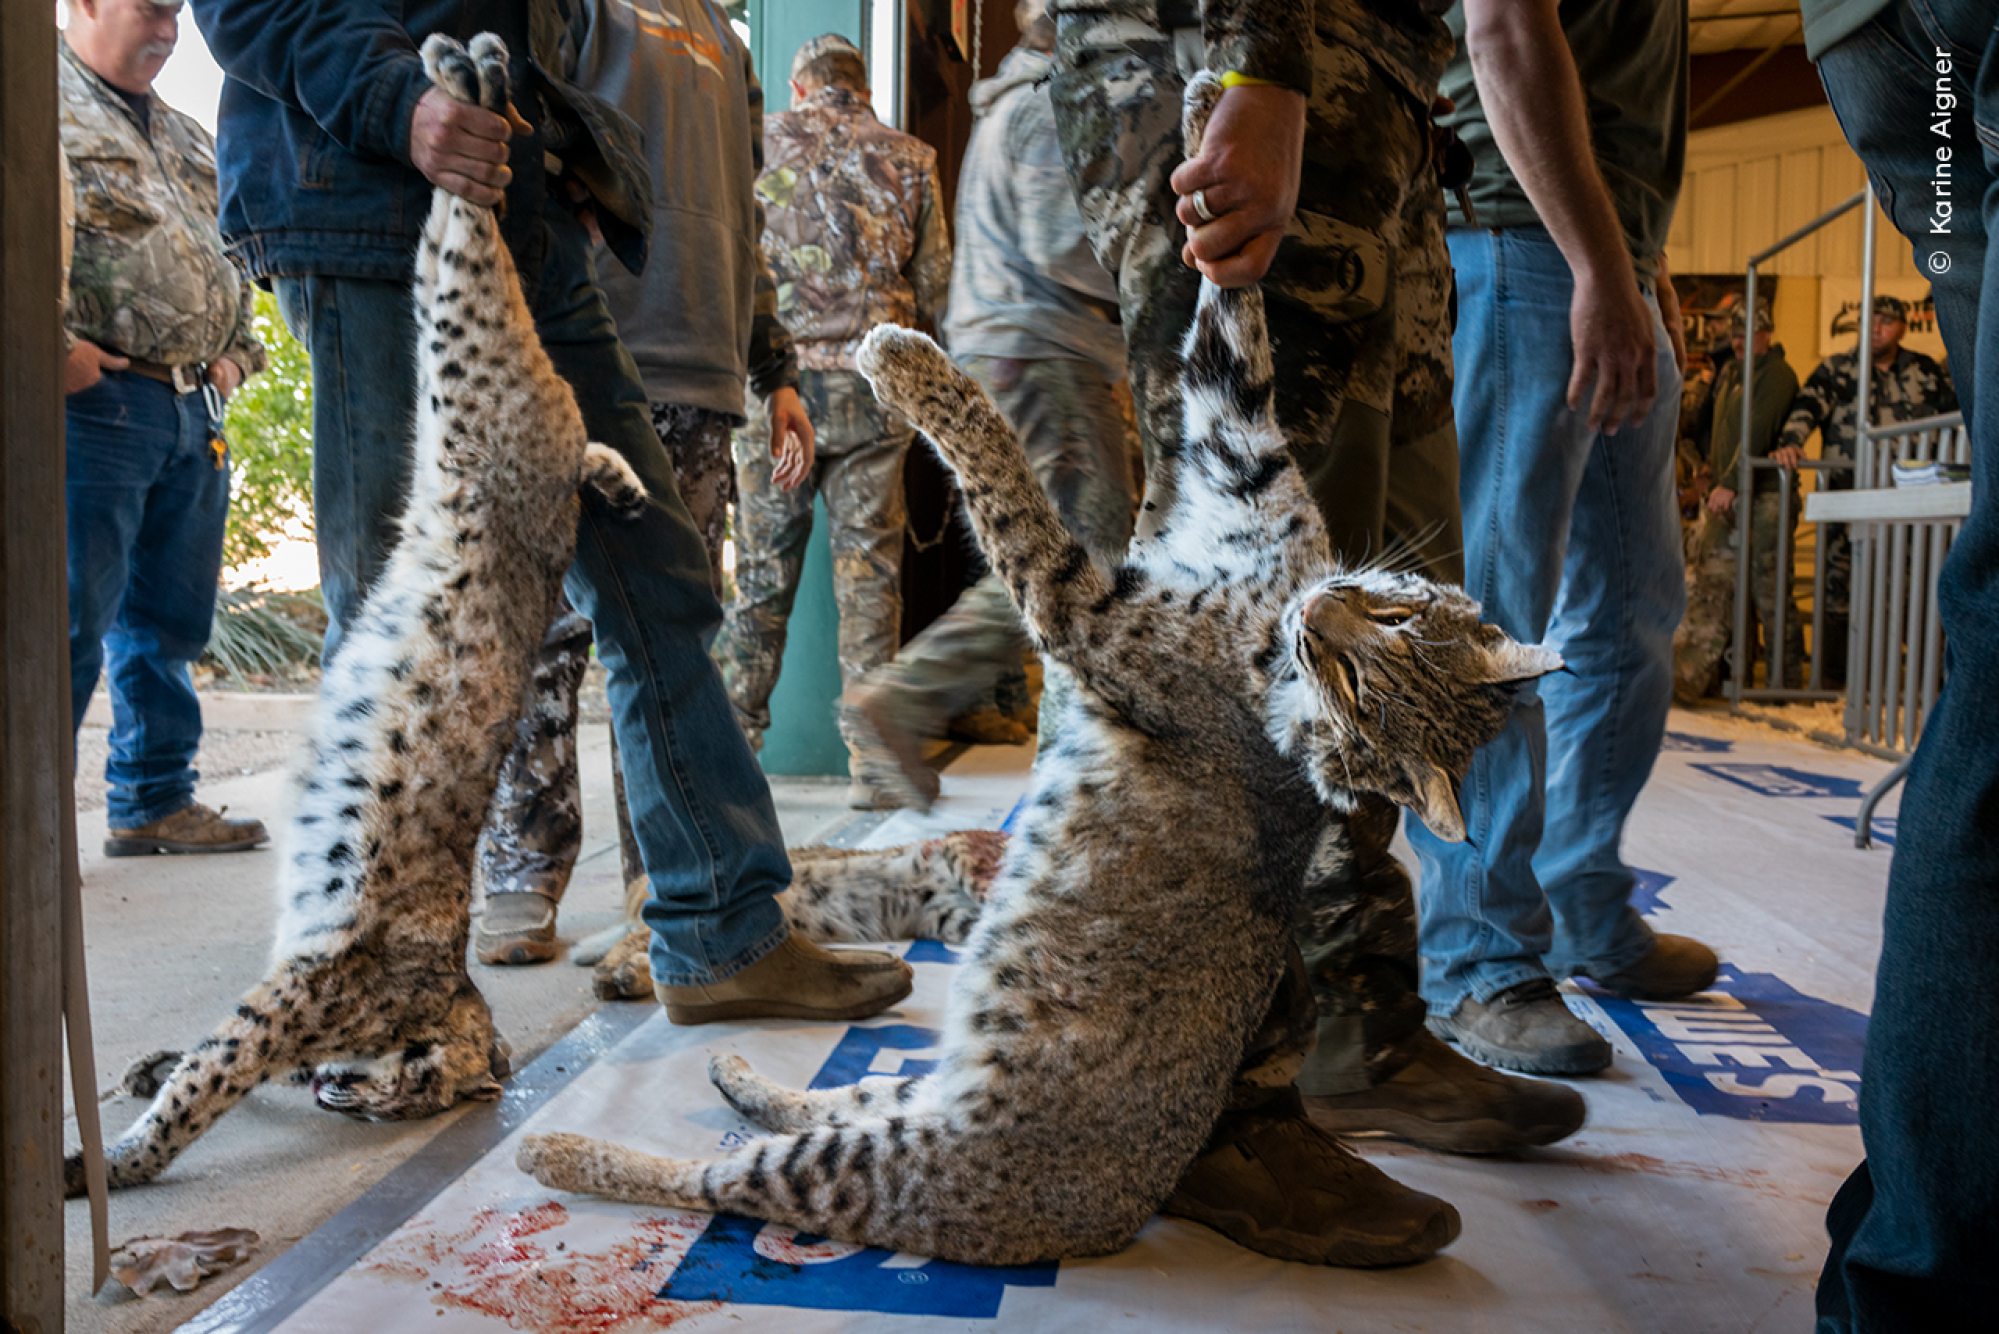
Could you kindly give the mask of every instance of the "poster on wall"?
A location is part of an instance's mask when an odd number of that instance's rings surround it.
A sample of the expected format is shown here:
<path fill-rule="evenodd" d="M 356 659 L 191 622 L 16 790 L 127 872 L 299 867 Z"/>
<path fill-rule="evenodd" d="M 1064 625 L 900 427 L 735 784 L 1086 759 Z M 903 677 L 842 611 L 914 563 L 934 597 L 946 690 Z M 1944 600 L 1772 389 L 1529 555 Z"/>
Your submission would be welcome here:
<path fill-rule="evenodd" d="M 1689 358 L 1689 379 L 1708 368 L 1710 350 L 1727 339 L 1733 313 L 1743 300 L 1744 279 L 1742 274 L 1676 274 L 1672 278 L 1679 305 L 1684 339 Z M 1774 301 L 1781 278 L 1775 275 L 1759 277 L 1759 300 Z"/>
<path fill-rule="evenodd" d="M 1822 357 L 1853 346 L 1857 342 L 1862 289 L 1860 278 L 1823 278 L 1820 283 L 1819 352 Z M 1944 362 L 1947 354 L 1936 323 L 1934 304 L 1929 283 L 1919 278 L 1894 280 L 1876 279 L 1875 294 L 1899 297 L 1908 307 L 1908 326 L 1902 346 Z"/>

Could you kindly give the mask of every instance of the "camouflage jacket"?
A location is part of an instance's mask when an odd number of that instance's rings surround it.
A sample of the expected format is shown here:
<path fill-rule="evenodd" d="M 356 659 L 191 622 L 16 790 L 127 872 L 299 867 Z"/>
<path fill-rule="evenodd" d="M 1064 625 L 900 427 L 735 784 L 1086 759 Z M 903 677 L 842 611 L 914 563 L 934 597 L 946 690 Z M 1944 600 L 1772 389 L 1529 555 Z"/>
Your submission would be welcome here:
<path fill-rule="evenodd" d="M 882 125 L 860 94 L 835 84 L 818 90 L 789 111 L 765 118 L 765 167 L 755 187 L 766 209 L 764 249 L 777 283 L 778 314 L 795 339 L 799 366 L 814 370 L 853 369 L 857 343 L 877 322 L 910 326 L 939 317 L 947 297 L 951 259 L 933 149 L 911 136 Z"/>
<path fill-rule="evenodd" d="M 1822 431 L 1822 457 L 1852 460 L 1855 456 L 1855 409 L 1858 390 L 1858 348 L 1829 356 L 1813 371 L 1795 398 L 1779 435 L 1779 447 L 1802 446 L 1814 430 Z M 1910 421 L 1954 411 L 1959 404 L 1947 371 L 1931 357 L 1900 347 L 1890 368 L 1873 370 L 1869 393 L 1870 416 L 1874 425 Z M 1841 489 L 1853 485 L 1850 471 L 1831 474 L 1830 486 Z"/>
<path fill-rule="evenodd" d="M 1767 458 L 1775 449 L 1778 430 L 1798 389 L 1797 377 L 1785 358 L 1782 344 L 1771 343 L 1767 351 L 1756 358 L 1748 453 L 1753 458 Z M 1743 372 L 1740 360 L 1732 359 L 1723 368 L 1715 385 L 1713 426 L 1706 460 L 1715 486 L 1735 490 L 1739 486 L 1742 437 Z M 1754 495 L 1776 494 L 1783 474 L 1773 469 L 1761 469 L 1752 473 Z"/>
<path fill-rule="evenodd" d="M 225 253 L 216 223 L 218 191 L 213 141 L 195 121 L 150 96 L 150 131 L 142 129 L 124 99 L 61 43 L 59 67 L 61 135 L 73 182 L 74 246 L 66 320 L 69 333 L 125 355 L 168 365 L 210 362 L 225 354 L 248 375 L 264 369 L 266 352 L 252 331 L 250 283 Z"/>

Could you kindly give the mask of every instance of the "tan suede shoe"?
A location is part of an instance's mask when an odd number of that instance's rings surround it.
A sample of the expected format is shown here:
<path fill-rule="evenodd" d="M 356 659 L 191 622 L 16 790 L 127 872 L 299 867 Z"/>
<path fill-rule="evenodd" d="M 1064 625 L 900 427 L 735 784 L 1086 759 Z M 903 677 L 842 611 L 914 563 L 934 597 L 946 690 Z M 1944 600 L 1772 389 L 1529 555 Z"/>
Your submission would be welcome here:
<path fill-rule="evenodd" d="M 103 847 L 106 857 L 126 857 L 159 854 L 194 854 L 245 851 L 269 840 L 265 826 L 259 821 L 226 819 L 226 807 L 217 812 L 198 801 L 138 828 L 110 828 Z"/>
<path fill-rule="evenodd" d="M 653 992 L 674 1024 L 691 1025 L 723 1020 L 772 1017 L 817 1020 L 852 1020 L 872 1016 L 905 998 L 913 988 L 913 971 L 904 961 L 888 953 L 857 950 L 830 951 L 794 933 L 769 955 L 726 980 L 706 985 L 673 986 L 655 982 Z"/>

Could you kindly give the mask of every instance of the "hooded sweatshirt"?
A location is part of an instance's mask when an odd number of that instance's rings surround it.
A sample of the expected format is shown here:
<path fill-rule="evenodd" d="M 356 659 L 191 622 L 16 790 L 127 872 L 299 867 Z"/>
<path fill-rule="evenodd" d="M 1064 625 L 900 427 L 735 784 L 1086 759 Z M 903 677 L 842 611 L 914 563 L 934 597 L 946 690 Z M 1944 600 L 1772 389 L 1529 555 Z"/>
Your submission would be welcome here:
<path fill-rule="evenodd" d="M 994 77 L 976 82 L 970 94 L 975 120 L 958 184 L 955 266 L 942 332 L 952 355 L 1094 361 L 1110 383 L 1124 378 L 1126 349 L 1119 321 L 1116 284 L 1095 258 L 1063 164 L 1046 77 L 1053 69 L 1052 55 L 1017 45 L 1002 61 Z"/>
<path fill-rule="evenodd" d="M 798 380 L 789 335 L 776 317 L 776 290 L 760 248 L 765 216 L 752 186 L 761 164 L 763 95 L 746 48 L 718 5 L 699 0 L 587 0 L 575 8 L 565 45 L 575 84 L 631 116 L 641 130 L 653 188 L 653 243 L 643 271 L 635 277 L 599 254 L 599 277 L 621 339 L 636 362 L 650 402 L 684 404 L 743 417 L 746 382 L 761 397 Z"/>

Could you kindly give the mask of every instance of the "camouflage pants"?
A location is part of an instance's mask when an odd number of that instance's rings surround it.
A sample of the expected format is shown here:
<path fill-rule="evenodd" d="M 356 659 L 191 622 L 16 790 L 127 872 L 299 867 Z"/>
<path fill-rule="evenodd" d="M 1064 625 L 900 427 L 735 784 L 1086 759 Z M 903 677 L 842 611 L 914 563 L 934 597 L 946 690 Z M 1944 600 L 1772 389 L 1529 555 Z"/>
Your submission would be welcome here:
<path fill-rule="evenodd" d="M 969 357 L 964 363 L 1016 430 L 1032 470 L 1052 500 L 1063 522 L 1099 560 L 1120 560 L 1132 534 L 1134 498 L 1122 418 L 1111 386 L 1094 363 L 1075 359 L 1012 359 Z M 950 608 L 867 680 L 887 710 L 917 736 L 941 735 L 948 720 L 992 688 L 1018 662 L 1029 641 L 1019 615 L 999 577 L 989 572 L 964 591 Z M 1041 718 L 1051 720 L 1060 706 L 1062 672 L 1045 674 Z"/>
<path fill-rule="evenodd" d="M 1675 699 L 1688 706 L 1698 702 L 1716 686 L 1718 667 L 1726 654 L 1731 635 L 1735 594 L 1736 563 L 1732 530 L 1726 520 L 1704 511 L 1683 529 L 1686 570 L 1687 609 L 1673 639 Z"/>
<path fill-rule="evenodd" d="M 779 677 L 788 621 L 797 593 L 816 495 L 824 498 L 829 519 L 834 591 L 839 617 L 838 654 L 843 685 L 849 685 L 888 659 L 899 644 L 901 615 L 900 571 L 906 519 L 902 469 L 914 430 L 878 402 L 858 372 L 802 370 L 799 393 L 816 432 L 816 457 L 809 480 L 788 493 L 772 484 L 768 417 L 760 408 L 736 438 L 734 450 L 738 481 L 736 593 L 713 651 L 740 722 L 755 737 L 770 726 L 769 699 Z"/>
<path fill-rule="evenodd" d="M 560 902 L 580 850 L 582 831 L 580 785 L 577 763 L 578 693 L 592 648 L 592 626 L 564 600 L 543 642 L 518 723 L 515 744 L 503 762 L 495 792 L 475 850 L 472 881 L 476 894 L 535 892 Z M 719 591 L 721 579 L 721 547 L 729 495 L 728 462 L 729 417 L 683 404 L 651 404 L 654 427 L 672 459 L 683 499 L 707 544 L 711 570 Z M 623 796 L 622 779 L 614 742 L 612 758 L 622 864 L 627 881 L 641 871 Z"/>
<path fill-rule="evenodd" d="M 1360 44 L 1321 19 L 1298 209 L 1263 285 L 1276 365 L 1276 412 L 1339 554 L 1352 562 L 1385 557 L 1455 582 L 1462 579 L 1456 438 L 1451 406 L 1451 280 L 1441 188 L 1432 169 L 1428 111 L 1448 49 L 1418 48 L 1390 29 Z M 1147 476 L 1141 528 L 1170 508 L 1178 433 L 1179 343 L 1191 321 L 1200 280 L 1178 260 L 1183 238 L 1167 178 L 1181 159 L 1180 96 L 1195 57 L 1192 35 L 1166 36 L 1149 26 L 1149 0 L 1082 5 L 1061 0 L 1053 100 L 1067 165 L 1097 256 L 1117 279 Z M 1387 850 L 1396 812 L 1388 808 L 1347 821 L 1352 857 L 1308 886 L 1297 937 L 1317 999 L 1320 1045 L 1309 1056 L 1279 1017 L 1291 1009 L 1284 986 L 1254 1047 L 1277 1068 L 1304 1066 L 1300 1087 L 1312 1094 L 1364 1088 L 1394 1071 L 1398 1048 L 1422 1026 L 1425 1008 L 1415 993 L 1414 913 L 1409 878 Z M 1338 22 L 1369 21 L 1356 9 Z"/>

